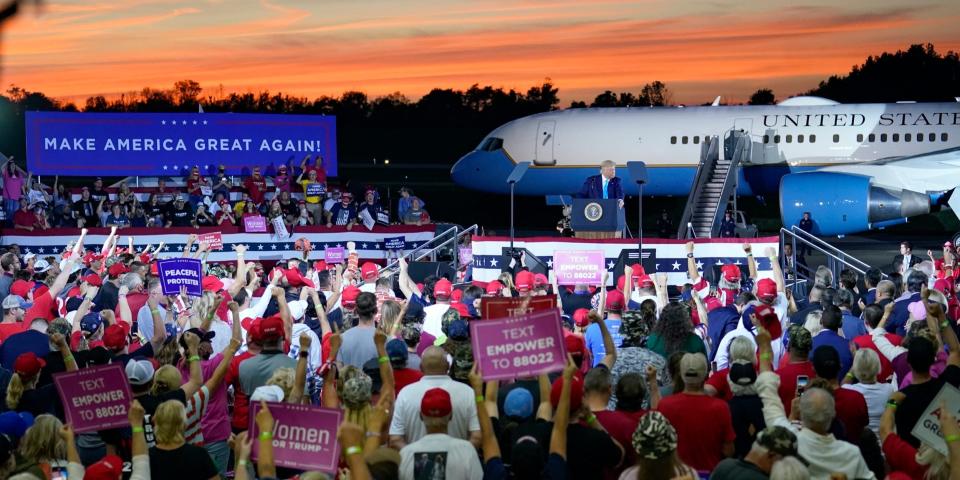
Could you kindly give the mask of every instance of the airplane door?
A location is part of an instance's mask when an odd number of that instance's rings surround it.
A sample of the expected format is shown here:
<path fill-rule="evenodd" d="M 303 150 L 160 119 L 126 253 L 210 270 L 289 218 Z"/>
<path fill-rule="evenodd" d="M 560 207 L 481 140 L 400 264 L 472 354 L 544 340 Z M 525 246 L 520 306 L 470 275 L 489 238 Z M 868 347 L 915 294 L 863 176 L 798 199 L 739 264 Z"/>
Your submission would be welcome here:
<path fill-rule="evenodd" d="M 554 154 L 555 129 L 556 121 L 541 121 L 538 126 L 536 142 L 536 157 L 534 161 L 535 165 L 555 165 L 556 161 Z"/>
<path fill-rule="evenodd" d="M 748 134 L 752 133 L 751 132 L 752 124 L 752 118 L 736 118 L 734 125 L 734 130 L 740 130 Z"/>

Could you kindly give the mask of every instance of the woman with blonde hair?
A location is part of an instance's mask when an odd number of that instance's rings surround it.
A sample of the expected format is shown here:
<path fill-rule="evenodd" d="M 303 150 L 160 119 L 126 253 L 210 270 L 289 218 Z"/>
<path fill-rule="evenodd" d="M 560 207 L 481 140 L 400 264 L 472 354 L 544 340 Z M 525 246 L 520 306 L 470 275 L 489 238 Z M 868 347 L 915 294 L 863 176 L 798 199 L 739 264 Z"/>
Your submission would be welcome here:
<path fill-rule="evenodd" d="M 65 425 L 58 419 L 51 415 L 44 414 L 36 417 L 34 423 L 26 432 L 20 441 L 18 449 L 15 455 L 16 466 L 10 475 L 23 473 L 30 474 L 42 479 L 54 478 L 54 472 L 65 478 L 83 478 L 84 471 L 74 439 L 74 433 L 70 425 Z"/>
<path fill-rule="evenodd" d="M 158 406 L 153 416 L 154 432 L 157 445 L 149 450 L 151 478 L 162 479 L 197 480 L 220 479 L 218 471 L 211 458 L 204 448 L 186 443 L 185 434 L 187 423 L 186 407 L 178 400 L 168 400 Z"/>
<path fill-rule="evenodd" d="M 27 352 L 18 356 L 15 361 L 12 375 L 7 388 L 5 400 L 6 407 L 11 410 L 28 412 L 36 416 L 47 413 L 53 413 L 59 401 L 59 396 L 53 383 L 37 388 L 37 384 L 40 377 L 41 369 L 45 366 L 45 361 L 32 352 Z M 63 357 L 66 371 L 77 371 L 77 365 L 63 335 L 59 334 L 52 334 L 49 339 L 58 349 Z"/>

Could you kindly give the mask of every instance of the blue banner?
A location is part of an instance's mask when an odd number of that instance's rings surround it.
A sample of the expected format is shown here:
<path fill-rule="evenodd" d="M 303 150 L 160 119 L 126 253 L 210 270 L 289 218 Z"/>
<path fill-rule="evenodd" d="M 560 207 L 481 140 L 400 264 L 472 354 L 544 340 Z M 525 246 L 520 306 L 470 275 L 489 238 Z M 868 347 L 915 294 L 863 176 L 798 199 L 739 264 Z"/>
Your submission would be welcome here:
<path fill-rule="evenodd" d="M 384 244 L 386 250 L 402 250 L 406 248 L 405 241 L 405 237 L 388 237 L 384 238 Z"/>
<path fill-rule="evenodd" d="M 280 165 L 299 166 L 305 156 L 311 155 L 308 163 L 312 166 L 317 154 L 322 156 L 324 168 L 329 176 L 337 176 L 336 124 L 334 116 L 209 113 L 104 113 L 26 112 L 27 169 L 38 175 L 128 176 L 184 176 L 195 165 L 199 166 L 203 175 L 215 174 L 219 165 L 225 165 L 228 175 L 249 175 L 253 167 L 260 167 L 263 175 L 272 176 Z"/>
<path fill-rule="evenodd" d="M 325 188 L 325 184 L 321 183 L 311 183 L 306 185 L 305 195 L 310 196 L 320 196 L 326 194 Z"/>
<path fill-rule="evenodd" d="M 157 268 L 162 288 L 163 295 L 179 295 L 181 287 L 185 287 L 188 296 L 198 297 L 202 296 L 202 265 L 200 259 L 182 258 L 158 260 Z"/>

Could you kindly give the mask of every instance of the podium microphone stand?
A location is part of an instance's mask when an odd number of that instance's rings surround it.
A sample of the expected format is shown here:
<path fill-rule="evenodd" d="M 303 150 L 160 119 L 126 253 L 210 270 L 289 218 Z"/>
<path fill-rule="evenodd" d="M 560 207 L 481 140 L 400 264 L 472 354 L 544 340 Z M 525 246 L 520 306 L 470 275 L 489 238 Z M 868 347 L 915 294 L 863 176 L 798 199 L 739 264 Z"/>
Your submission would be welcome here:
<path fill-rule="evenodd" d="M 644 161 L 631 161 L 627 163 L 628 172 L 631 178 L 638 186 L 638 260 L 642 267 L 642 252 L 643 230 L 642 223 L 643 185 L 648 182 L 647 169 Z"/>
<path fill-rule="evenodd" d="M 514 218 L 515 204 L 514 206 L 515 186 L 522 178 L 531 165 L 530 161 L 525 161 L 517 164 L 506 180 L 510 187 L 510 249 L 511 255 L 513 254 L 515 233 Z"/>

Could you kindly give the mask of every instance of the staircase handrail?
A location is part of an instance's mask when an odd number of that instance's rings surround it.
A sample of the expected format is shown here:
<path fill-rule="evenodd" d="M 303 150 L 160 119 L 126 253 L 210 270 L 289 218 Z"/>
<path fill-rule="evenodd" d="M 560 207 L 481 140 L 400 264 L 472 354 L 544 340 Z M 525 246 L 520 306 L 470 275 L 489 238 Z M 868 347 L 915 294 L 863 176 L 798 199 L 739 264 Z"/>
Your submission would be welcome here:
<path fill-rule="evenodd" d="M 687 238 L 688 230 L 688 223 L 691 221 L 697 198 L 698 197 L 716 165 L 716 160 L 719 159 L 719 137 L 715 135 L 704 137 L 704 141 L 701 145 L 700 159 L 695 176 L 694 182 L 688 195 L 688 199 L 682 215 L 680 224 L 678 228 L 677 238 L 682 239 Z M 713 158 L 713 151 L 716 150 L 716 159 Z"/>

